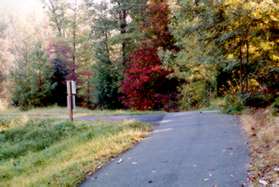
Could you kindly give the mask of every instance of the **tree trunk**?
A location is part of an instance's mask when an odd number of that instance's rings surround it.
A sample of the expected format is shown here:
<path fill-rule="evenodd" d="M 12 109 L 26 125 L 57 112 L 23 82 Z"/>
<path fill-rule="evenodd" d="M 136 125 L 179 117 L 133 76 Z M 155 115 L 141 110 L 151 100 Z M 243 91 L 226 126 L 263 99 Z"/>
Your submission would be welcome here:
<path fill-rule="evenodd" d="M 240 78 L 240 85 L 239 83 L 240 88 L 240 92 L 243 93 L 244 89 L 243 88 L 243 76 L 244 72 L 243 71 L 243 61 L 242 46 L 242 42 L 241 40 L 239 50 L 239 54 L 240 68 L 240 76 L 239 74 Z"/>
<path fill-rule="evenodd" d="M 249 42 L 247 38 L 246 43 L 246 63 L 248 66 L 249 62 Z M 247 91 L 249 87 L 248 77 L 246 77 L 245 82 L 245 91 Z M 246 68 L 245 67 L 245 72 L 247 72 Z"/>
<path fill-rule="evenodd" d="M 72 59 L 73 63 L 72 72 L 72 76 L 73 80 L 77 81 L 75 80 L 77 79 L 76 70 L 76 42 L 77 26 L 77 0 L 75 0 L 74 9 L 74 13 L 73 28 L 73 46 Z"/>
<path fill-rule="evenodd" d="M 119 13 L 120 30 L 121 35 L 125 35 L 127 32 L 127 26 L 128 26 L 127 22 L 127 18 L 128 14 L 126 9 L 124 8 L 120 10 Z M 122 44 L 122 64 L 124 65 L 126 64 L 127 50 L 127 39 L 123 39 Z M 119 7 L 123 6 L 119 1 L 118 3 Z"/>

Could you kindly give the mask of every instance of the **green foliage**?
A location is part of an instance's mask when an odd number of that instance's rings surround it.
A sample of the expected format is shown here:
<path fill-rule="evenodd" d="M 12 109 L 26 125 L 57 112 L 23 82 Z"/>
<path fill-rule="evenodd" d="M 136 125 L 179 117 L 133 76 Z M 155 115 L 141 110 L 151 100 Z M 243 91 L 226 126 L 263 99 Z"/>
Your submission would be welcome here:
<path fill-rule="evenodd" d="M 234 114 L 240 113 L 244 108 L 243 102 L 240 96 L 238 95 L 226 95 L 225 98 L 225 102 L 224 107 L 223 109 L 225 113 Z"/>
<path fill-rule="evenodd" d="M 274 99 L 272 94 L 254 93 L 243 93 L 245 94 L 240 94 L 241 100 L 242 100 L 244 105 L 246 106 L 259 108 L 261 107 L 263 108 L 268 106 L 271 105 Z"/>
<path fill-rule="evenodd" d="M 91 16 L 93 17 L 94 21 L 92 24 L 92 37 L 95 41 L 93 42 L 94 50 L 93 54 L 96 61 L 92 66 L 92 71 L 93 75 L 90 84 L 92 85 L 93 89 L 91 100 L 94 106 L 106 109 L 113 109 L 117 108 L 121 106 L 119 100 L 119 89 L 122 72 L 122 63 L 120 55 L 116 53 L 115 52 L 114 42 L 111 41 L 112 35 L 113 30 L 119 30 L 118 25 L 114 14 L 106 3 L 96 4 L 90 0 L 87 0 L 86 3 Z M 119 46 L 117 46 L 118 53 L 119 53 Z M 119 44 L 118 42 L 115 43 Z"/>
<path fill-rule="evenodd" d="M 25 186 L 76 186 L 85 178 L 88 173 L 95 170 L 117 155 L 126 150 L 142 137 L 150 129 L 149 126 L 138 122 L 133 122 L 111 123 L 97 122 L 93 125 L 89 122 L 77 122 L 73 123 L 64 121 L 50 120 L 31 120 L 24 123 L 18 123 L 11 127 L 0 132 L 0 186 L 10 186 L 21 183 Z"/>
<path fill-rule="evenodd" d="M 179 105 L 181 109 L 186 110 L 196 109 L 204 107 L 207 107 L 209 103 L 209 99 L 207 90 L 207 86 L 205 82 L 203 81 L 199 81 L 187 84 L 186 84 L 182 86 L 180 91 L 181 97 L 179 101 Z"/>
<path fill-rule="evenodd" d="M 277 97 L 273 103 L 272 106 L 272 114 L 274 115 L 278 115 L 279 113 L 279 97 Z"/>
<path fill-rule="evenodd" d="M 36 43 L 31 50 L 26 52 L 24 56 L 17 61 L 18 66 L 16 68 L 12 73 L 12 78 L 14 82 L 14 87 L 12 91 L 12 99 L 14 104 L 18 106 L 22 109 L 27 109 L 32 107 L 41 106 L 46 106 L 51 96 L 52 90 L 57 85 L 51 81 L 52 73 L 52 69 L 49 63 L 48 64 L 48 59 L 40 43 Z"/>
<path fill-rule="evenodd" d="M 225 100 L 224 111 L 227 113 L 238 113 L 242 111 L 245 107 L 253 107 L 255 108 L 266 107 L 270 105 L 274 99 L 274 97 L 272 94 L 252 93 L 239 93 L 235 95 L 231 95 L 231 94 L 225 96 Z"/>
<path fill-rule="evenodd" d="M 109 55 L 109 53 L 105 50 L 107 46 L 106 44 L 107 42 L 105 39 L 104 41 L 97 44 L 96 45 L 96 53 L 97 63 L 93 65 L 92 70 L 93 68 L 93 72 L 92 83 L 95 89 L 93 93 L 94 97 L 93 99 L 93 103 L 97 106 L 104 109 L 113 109 L 117 108 L 121 106 L 119 99 L 119 91 L 120 83 L 122 76 L 121 77 L 122 70 L 119 64 L 115 64 L 111 62 Z"/>
<path fill-rule="evenodd" d="M 177 77 L 183 80 L 181 88 L 186 87 L 185 92 L 181 92 L 182 98 L 187 98 L 193 90 L 189 89 L 187 85 L 191 84 L 193 79 L 210 83 L 215 93 L 221 96 L 229 95 L 227 102 L 232 104 L 231 109 L 238 111 L 242 109 L 241 105 L 254 106 L 265 106 L 271 102 L 278 92 L 278 48 L 278 26 L 279 22 L 278 11 L 278 1 L 247 1 L 243 0 L 225 1 L 194 1 L 182 0 L 177 2 L 177 6 L 173 10 L 172 22 L 171 25 L 173 34 L 177 42 L 178 51 L 168 51 L 162 56 L 166 65 L 174 70 L 173 76 Z M 236 97 L 229 96 L 231 95 L 240 95 Z M 201 68 L 201 65 L 205 67 L 205 69 Z M 197 74 L 198 71 L 203 72 Z M 187 96 L 188 90 L 190 92 Z"/>
<path fill-rule="evenodd" d="M 76 134 L 78 130 L 72 123 L 64 122 L 58 123 L 54 125 L 50 124 L 54 122 L 47 121 L 39 121 L 41 122 L 34 121 L 30 121 L 25 125 L 21 127 L 13 128 L 0 132 L 0 160 L 3 160 L 13 158 L 17 158 L 31 151 L 31 152 L 40 151 L 50 146 L 57 141 L 63 139 L 63 138 L 72 136 L 75 132 Z"/>
<path fill-rule="evenodd" d="M 66 84 L 66 80 L 68 73 L 69 75 L 69 70 L 63 58 L 57 58 L 50 61 L 50 63 L 52 68 L 51 69 L 52 74 L 51 79 L 51 83 L 56 85 L 55 86 L 51 91 L 51 94 L 52 96 L 47 104 L 55 104 L 61 106 L 66 106 L 66 102 L 65 96 L 67 95 Z"/>
<path fill-rule="evenodd" d="M 256 107 L 264 107 L 272 103 L 274 98 L 278 96 L 279 72 L 278 66 L 279 56 L 278 50 L 279 42 L 278 30 L 279 26 L 278 7 L 278 0 L 251 0 L 201 1 L 179 0 L 174 1 L 160 0 L 112 0 L 108 3 L 103 2 L 97 3 L 93 0 L 76 1 L 58 0 L 42 0 L 53 32 L 47 32 L 53 34 L 51 41 L 45 41 L 49 46 L 47 51 L 51 66 L 47 63 L 48 59 L 44 49 L 39 44 L 32 46 L 33 41 L 25 39 L 20 42 L 7 39 L 8 33 L 12 33 L 12 24 L 0 23 L 0 43 L 4 43 L 0 53 L 0 86 L 4 87 L 0 92 L 0 102 L 10 99 L 7 87 L 12 88 L 12 99 L 14 104 L 24 109 L 52 104 L 65 105 L 66 101 L 65 79 L 72 79 L 77 80 L 78 92 L 77 101 L 80 106 L 90 107 L 94 105 L 103 108 L 112 108 L 122 107 L 119 101 L 121 96 L 120 89 L 121 82 L 125 79 L 124 74 L 129 68 L 132 54 L 140 48 L 153 48 L 161 52 L 160 66 L 165 65 L 169 74 L 165 76 L 176 83 L 161 86 L 163 91 L 170 88 L 176 93 L 166 93 L 176 102 L 177 95 L 182 99 L 178 103 L 182 109 L 200 108 L 207 105 L 210 98 L 228 95 L 227 104 L 232 103 L 232 110 L 240 110 L 242 105 Z M 144 95 L 149 101 L 148 105 L 154 105 L 155 100 L 149 95 Z M 11 80 L 8 79 L 9 67 L 14 67 Z M 152 75 L 145 85 L 155 85 Z M 136 78 L 132 84 L 128 84 L 131 88 L 141 81 Z M 157 68 L 158 74 L 163 73 L 165 68 Z M 130 100 L 136 100 L 143 104 L 134 94 Z M 10 59 L 16 59 L 15 64 L 9 65 Z M 154 87 L 153 94 L 162 90 Z M 135 59 L 133 63 L 137 65 L 139 59 Z"/>
<path fill-rule="evenodd" d="M 65 37 L 66 34 L 70 25 L 70 19 L 67 15 L 67 11 L 68 11 L 70 7 L 68 6 L 70 5 L 67 1 L 63 0 L 42 0 L 44 7 L 45 8 L 49 18 L 51 28 L 52 26 L 53 28 L 59 37 Z"/>
<path fill-rule="evenodd" d="M 115 109 L 121 107 L 121 104 L 119 98 L 119 92 L 118 92 L 120 84 L 120 78 L 121 76 L 118 67 L 113 64 L 109 64 L 100 62 L 93 66 L 93 71 L 94 75 L 92 79 L 92 82 L 95 88 L 93 93 L 94 97 L 93 103 L 99 107 L 105 109 Z"/>

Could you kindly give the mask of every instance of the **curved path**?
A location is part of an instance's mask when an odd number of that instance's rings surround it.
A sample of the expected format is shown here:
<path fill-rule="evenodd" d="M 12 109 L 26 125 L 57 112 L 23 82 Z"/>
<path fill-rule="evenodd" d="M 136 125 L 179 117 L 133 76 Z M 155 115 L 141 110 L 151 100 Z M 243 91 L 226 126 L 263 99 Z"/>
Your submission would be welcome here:
<path fill-rule="evenodd" d="M 221 114 L 214 112 L 186 112 L 182 113 L 172 113 L 166 114 L 160 122 L 160 125 L 156 127 L 151 136 L 147 138 L 133 149 L 124 154 L 114 161 L 93 175 L 88 177 L 86 181 L 80 185 L 84 187 L 174 187 L 238 187 L 242 186 L 246 178 L 246 168 L 249 161 L 248 152 L 246 145 L 246 141 L 235 117 Z"/>

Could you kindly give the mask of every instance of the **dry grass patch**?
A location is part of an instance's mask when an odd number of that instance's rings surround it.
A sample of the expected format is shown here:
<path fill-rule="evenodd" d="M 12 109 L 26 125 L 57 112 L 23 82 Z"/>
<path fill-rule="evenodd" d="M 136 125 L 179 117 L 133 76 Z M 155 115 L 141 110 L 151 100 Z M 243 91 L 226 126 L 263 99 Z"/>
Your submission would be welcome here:
<path fill-rule="evenodd" d="M 250 141 L 251 161 L 249 173 L 249 177 L 252 184 L 256 185 L 262 185 L 266 184 L 271 186 L 274 185 L 279 185 L 279 118 L 271 115 L 271 111 L 268 109 L 258 109 L 260 110 L 251 111 L 247 112 L 241 116 L 241 120 L 243 127 L 247 133 Z"/>

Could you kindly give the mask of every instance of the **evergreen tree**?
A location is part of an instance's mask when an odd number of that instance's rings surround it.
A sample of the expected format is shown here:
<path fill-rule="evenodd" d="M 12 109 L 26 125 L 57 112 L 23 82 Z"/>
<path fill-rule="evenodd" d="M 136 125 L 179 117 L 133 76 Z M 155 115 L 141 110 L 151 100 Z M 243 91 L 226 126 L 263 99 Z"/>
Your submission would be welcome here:
<path fill-rule="evenodd" d="M 113 0 L 110 5 L 103 3 L 93 3 L 93 1 L 88 0 L 87 3 L 88 11 L 91 16 L 92 23 L 92 38 L 95 53 L 94 57 L 97 63 L 93 67 L 93 83 L 95 88 L 94 91 L 94 103 L 98 106 L 105 108 L 114 108 L 122 106 L 120 100 L 120 93 L 119 93 L 121 82 L 123 79 L 123 73 L 128 61 L 128 57 L 130 53 L 135 47 L 140 37 L 140 33 L 137 29 L 136 18 L 141 12 L 146 1 L 141 0 L 131 1 Z M 137 10 L 141 9 L 141 11 Z"/>
<path fill-rule="evenodd" d="M 93 93 L 93 103 L 98 107 L 103 108 L 107 108 L 111 109 L 120 107 L 121 105 L 119 101 L 119 91 L 118 93 L 120 78 L 121 80 L 122 64 L 118 62 L 118 58 L 115 53 L 115 50 L 112 45 L 110 41 L 112 33 L 116 26 L 116 22 L 110 18 L 109 13 L 110 10 L 107 4 L 103 3 L 100 4 L 88 5 L 89 10 L 95 12 L 91 15 L 94 15 L 95 24 L 92 27 L 92 40 L 96 42 L 94 42 L 94 58 L 96 59 L 96 63 L 92 66 L 93 70 L 92 82 L 94 86 Z"/>
<path fill-rule="evenodd" d="M 51 94 L 56 85 L 52 83 L 51 79 L 52 75 L 52 68 L 48 62 L 47 55 L 39 42 L 32 47 L 30 51 L 26 51 L 26 52 L 22 58 L 18 59 L 16 63 L 17 65 L 15 69 L 12 73 L 12 78 L 14 81 L 13 98 L 13 103 L 23 109 L 27 109 L 33 107 L 47 106 L 48 105 L 52 95 Z"/>

